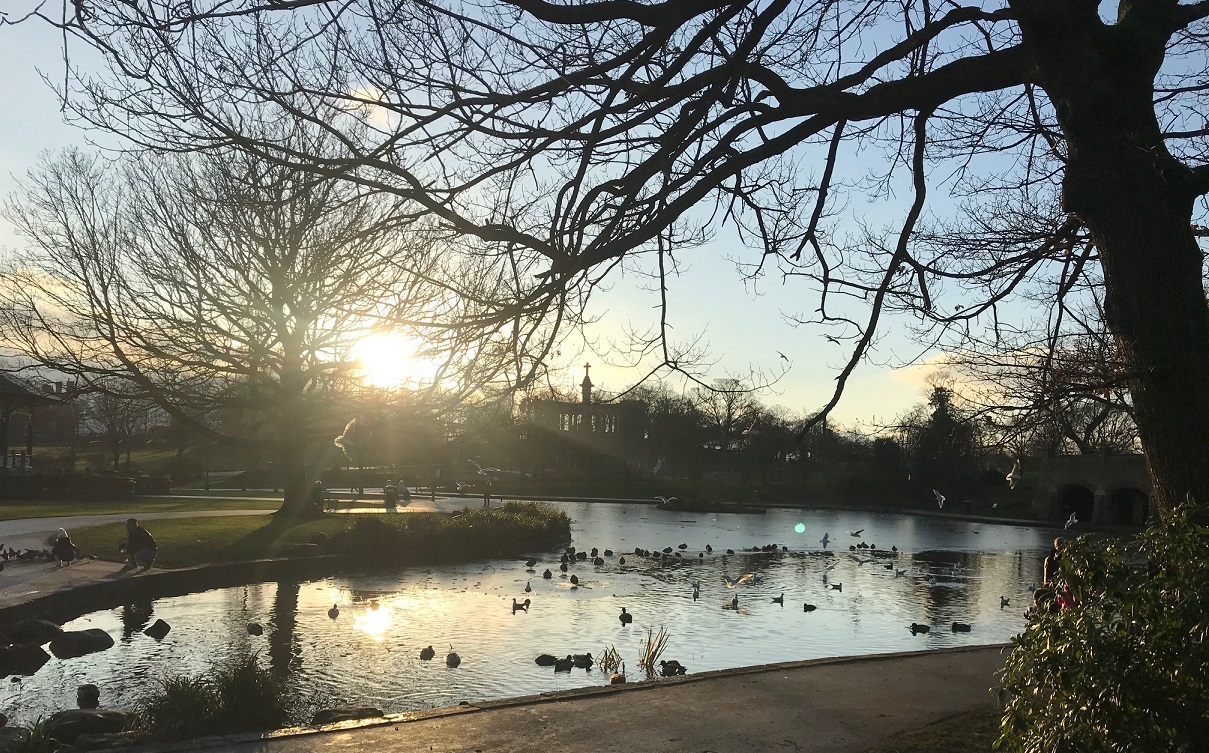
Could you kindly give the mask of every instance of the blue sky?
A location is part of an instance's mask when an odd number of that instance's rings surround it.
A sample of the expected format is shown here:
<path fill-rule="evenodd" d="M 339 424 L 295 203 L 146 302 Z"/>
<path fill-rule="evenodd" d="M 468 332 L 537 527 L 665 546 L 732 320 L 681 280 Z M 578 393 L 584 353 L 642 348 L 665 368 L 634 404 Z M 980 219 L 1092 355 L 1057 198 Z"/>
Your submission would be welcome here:
<path fill-rule="evenodd" d="M 783 285 L 775 276 L 764 279 L 754 291 L 724 256 L 738 253 L 733 245 L 719 242 L 684 254 L 685 268 L 670 291 L 672 322 L 678 335 L 686 339 L 701 334 L 714 364 L 711 376 L 743 375 L 753 369 L 769 374 L 779 373 L 786 364 L 777 352 L 789 358 L 789 369 L 761 399 L 765 403 L 805 412 L 817 408 L 830 397 L 836 371 L 846 355 L 844 348 L 824 340 L 822 331 L 787 324 L 784 315 L 811 310 L 817 303 L 800 282 Z M 0 194 L 7 196 L 13 190 L 13 181 L 34 164 L 40 151 L 87 145 L 89 134 L 64 124 L 53 92 L 38 73 L 57 79 L 62 76 L 61 39 L 53 30 L 38 23 L 0 29 L 0 98 L 6 112 L 0 123 Z M 892 368 L 866 363 L 851 379 L 845 396 L 833 416 L 844 425 L 888 420 L 921 400 L 927 367 Z M 641 329 L 656 321 L 656 296 L 640 289 L 642 281 L 633 276 L 613 279 L 610 291 L 597 298 L 593 311 L 603 320 L 590 331 L 600 341 L 616 340 L 627 323 Z M 563 378 L 568 389 L 577 389 L 585 360 L 593 364 L 592 377 L 598 387 L 615 391 L 630 385 L 644 371 L 609 366 L 608 360 L 570 342 L 561 351 L 568 369 Z M 895 364 L 914 352 L 903 330 L 907 322 L 887 322 L 878 360 Z M 0 219 L 0 246 L 15 247 L 19 242 L 6 222 Z M 87 55 L 81 46 L 73 52 Z"/>

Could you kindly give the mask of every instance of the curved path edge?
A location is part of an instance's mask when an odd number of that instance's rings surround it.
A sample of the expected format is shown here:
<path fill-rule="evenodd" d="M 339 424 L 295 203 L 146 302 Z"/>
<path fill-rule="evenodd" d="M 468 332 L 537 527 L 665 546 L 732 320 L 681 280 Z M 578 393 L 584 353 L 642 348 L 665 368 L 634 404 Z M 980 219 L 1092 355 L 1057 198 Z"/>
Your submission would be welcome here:
<path fill-rule="evenodd" d="M 338 753 L 385 749 L 395 753 L 422 753 L 426 751 L 480 751 L 584 750 L 607 751 L 738 751 L 777 748 L 835 753 L 855 753 L 893 735 L 966 710 L 997 708 L 996 675 L 1011 644 L 996 644 L 921 651 L 828 658 L 750 666 L 612 686 L 597 686 L 387 715 L 380 718 L 144 746 L 137 750 L 159 753 L 217 749 L 234 753 Z"/>

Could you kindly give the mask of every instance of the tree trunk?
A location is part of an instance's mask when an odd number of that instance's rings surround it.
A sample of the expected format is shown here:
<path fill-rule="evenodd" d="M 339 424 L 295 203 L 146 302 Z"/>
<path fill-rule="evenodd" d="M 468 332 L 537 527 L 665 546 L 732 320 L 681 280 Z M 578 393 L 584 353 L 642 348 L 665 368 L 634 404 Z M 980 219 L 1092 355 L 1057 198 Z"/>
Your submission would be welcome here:
<path fill-rule="evenodd" d="M 1167 36 L 1158 19 L 1137 17 L 1110 27 L 1099 22 L 1095 3 L 1054 0 L 1046 3 L 1012 3 L 1022 11 L 1021 30 L 1035 62 L 1034 75 L 1050 97 L 1067 139 L 1068 159 L 1063 189 L 1064 207 L 1088 226 L 1105 270 L 1105 316 L 1128 369 L 1128 381 L 1142 444 L 1151 473 L 1154 501 L 1161 515 L 1189 495 L 1198 500 L 1209 500 L 1209 348 L 1209 316 L 1203 284 L 1202 257 L 1190 227 L 1196 194 L 1194 174 L 1166 150 L 1153 106 L 1154 77 L 1162 63 Z"/>
<path fill-rule="evenodd" d="M 278 449 L 279 466 L 284 493 L 284 502 L 277 512 L 278 517 L 294 519 L 306 519 L 321 516 L 323 512 L 311 501 L 307 482 L 305 462 L 306 443 L 300 442 L 283 442 Z"/>

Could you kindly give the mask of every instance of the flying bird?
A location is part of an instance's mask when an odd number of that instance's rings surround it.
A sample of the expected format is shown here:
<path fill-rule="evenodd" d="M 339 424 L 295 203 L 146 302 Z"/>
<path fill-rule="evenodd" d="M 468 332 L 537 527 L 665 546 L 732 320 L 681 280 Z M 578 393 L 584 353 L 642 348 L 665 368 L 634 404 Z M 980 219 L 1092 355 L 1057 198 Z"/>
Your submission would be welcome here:
<path fill-rule="evenodd" d="M 1016 459 L 1011 471 L 1007 474 L 1006 479 L 1009 483 L 1009 488 L 1014 490 L 1022 478 L 1022 473 L 1020 460 Z"/>
<path fill-rule="evenodd" d="M 1010 598 L 1002 596 L 1000 598 L 1000 609 L 1010 606 Z"/>
<path fill-rule="evenodd" d="M 823 537 L 820 539 L 820 543 L 825 550 L 828 546 L 829 540 L 829 533 L 825 532 Z"/>
<path fill-rule="evenodd" d="M 787 362 L 790 362 L 790 359 L 783 353 L 779 351 L 776 351 L 779 357 Z"/>
<path fill-rule="evenodd" d="M 1078 523 L 1076 512 L 1072 512 L 1069 518 L 1064 525 L 1064 529 L 1068 529 Z"/>
<path fill-rule="evenodd" d="M 859 565 L 862 565 L 873 561 L 872 558 L 867 559 L 863 559 L 851 554 L 848 557 Z"/>
<path fill-rule="evenodd" d="M 942 509 L 946 498 L 935 489 L 932 489 L 933 493 L 936 500 L 939 508 Z"/>
<path fill-rule="evenodd" d="M 853 537 L 860 538 L 863 533 L 865 529 L 863 528 L 855 531 L 848 531 L 849 535 Z"/>

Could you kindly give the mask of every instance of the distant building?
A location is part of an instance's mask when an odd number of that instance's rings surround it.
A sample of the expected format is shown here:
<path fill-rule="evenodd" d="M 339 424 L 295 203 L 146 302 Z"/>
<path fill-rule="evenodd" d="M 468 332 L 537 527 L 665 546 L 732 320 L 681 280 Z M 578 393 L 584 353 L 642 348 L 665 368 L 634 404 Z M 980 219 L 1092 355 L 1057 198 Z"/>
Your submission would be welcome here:
<path fill-rule="evenodd" d="M 593 402 L 593 385 L 588 372 L 591 365 L 585 365 L 585 376 L 581 384 L 581 398 L 579 402 L 554 399 L 530 399 L 523 402 L 521 408 L 526 424 L 524 440 L 529 447 L 531 460 L 538 466 L 535 470 L 575 470 L 593 473 L 628 473 L 627 464 L 641 457 L 647 426 L 647 404 L 638 400 Z"/>
<path fill-rule="evenodd" d="M 1093 454 L 1053 456 L 1043 460 L 1039 483 L 1033 498 L 1033 511 L 1041 518 L 1053 521 L 1062 521 L 1074 514 L 1077 520 L 1088 523 L 1116 525 L 1142 525 L 1154 511 L 1151 504 L 1152 486 L 1144 456 L 1131 454 L 1119 455 L 1097 453 Z"/>
<path fill-rule="evenodd" d="M 33 453 L 35 441 L 35 428 L 41 419 L 56 419 L 63 401 L 58 397 L 42 393 L 4 375 L 0 375 L 0 473 L 25 473 L 33 471 Z"/>

